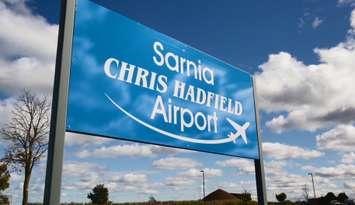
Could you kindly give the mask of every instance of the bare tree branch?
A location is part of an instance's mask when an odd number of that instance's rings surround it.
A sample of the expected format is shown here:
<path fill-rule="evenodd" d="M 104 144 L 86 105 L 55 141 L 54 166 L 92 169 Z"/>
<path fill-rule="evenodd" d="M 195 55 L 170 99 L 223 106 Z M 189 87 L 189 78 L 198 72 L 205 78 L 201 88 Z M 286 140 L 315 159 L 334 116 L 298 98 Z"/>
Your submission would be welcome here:
<path fill-rule="evenodd" d="M 26 205 L 28 200 L 28 187 L 33 167 L 38 164 L 41 158 L 43 157 L 47 150 L 49 127 L 49 118 L 50 104 L 47 98 L 43 97 L 39 97 L 35 95 L 28 90 L 24 90 L 23 94 L 19 96 L 11 113 L 12 115 L 11 120 L 4 127 L 0 129 L 0 136 L 6 143 L 8 145 L 5 151 L 5 156 L 1 161 L 11 165 L 16 169 L 24 171 L 25 179 L 24 177 L 23 194 L 23 205 Z"/>

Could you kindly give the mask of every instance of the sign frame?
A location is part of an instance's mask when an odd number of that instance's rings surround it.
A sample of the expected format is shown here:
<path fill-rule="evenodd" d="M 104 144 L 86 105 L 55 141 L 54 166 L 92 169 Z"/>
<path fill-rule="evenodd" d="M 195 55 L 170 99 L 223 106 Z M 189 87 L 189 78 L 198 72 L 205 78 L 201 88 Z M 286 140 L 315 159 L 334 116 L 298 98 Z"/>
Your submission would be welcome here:
<path fill-rule="evenodd" d="M 64 146 L 66 127 L 69 85 L 69 81 L 72 52 L 72 46 L 76 5 L 76 0 L 61 0 L 60 20 L 58 38 L 54 81 L 50 128 L 48 147 L 47 162 L 45 184 L 43 204 L 48 205 L 60 205 L 60 199 L 62 172 Z M 256 95 L 256 86 L 255 79 L 252 75 L 252 81 L 254 102 L 255 116 L 256 130 L 258 145 L 259 159 L 254 159 L 256 184 L 258 200 L 258 204 L 263 205 L 267 205 L 264 171 L 262 149 L 261 135 L 259 123 L 259 116 Z M 240 157 L 243 158 L 251 159 L 247 157 Z M 198 151 L 202 153 L 207 151 Z"/>

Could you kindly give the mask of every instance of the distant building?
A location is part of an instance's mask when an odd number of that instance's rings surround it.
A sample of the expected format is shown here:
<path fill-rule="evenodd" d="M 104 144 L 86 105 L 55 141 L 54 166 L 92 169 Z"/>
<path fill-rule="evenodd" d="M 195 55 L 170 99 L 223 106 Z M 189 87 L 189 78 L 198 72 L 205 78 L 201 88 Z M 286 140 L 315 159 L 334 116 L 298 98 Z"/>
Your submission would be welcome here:
<path fill-rule="evenodd" d="M 212 192 L 202 199 L 203 201 L 207 201 L 224 200 L 237 200 L 237 199 L 241 200 L 250 201 L 251 199 L 251 194 L 249 193 L 230 193 L 226 191 L 221 189 L 218 189 Z"/>

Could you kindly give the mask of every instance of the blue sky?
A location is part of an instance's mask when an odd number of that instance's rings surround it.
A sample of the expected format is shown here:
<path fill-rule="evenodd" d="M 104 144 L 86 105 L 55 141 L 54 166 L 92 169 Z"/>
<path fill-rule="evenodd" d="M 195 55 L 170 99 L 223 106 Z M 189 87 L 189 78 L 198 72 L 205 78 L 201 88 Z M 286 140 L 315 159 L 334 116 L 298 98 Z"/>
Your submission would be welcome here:
<path fill-rule="evenodd" d="M 302 186 L 312 187 L 307 172 L 314 172 L 318 196 L 329 191 L 339 192 L 343 191 L 355 198 L 355 180 L 355 125 L 355 92 L 351 89 L 355 75 L 355 21 L 354 0 L 318 1 L 218 1 L 207 3 L 203 1 L 116 1 L 102 0 L 97 2 L 158 31 L 234 65 L 242 68 L 256 76 L 258 97 L 261 110 L 261 121 L 267 185 L 269 199 L 274 200 L 274 193 L 286 192 L 291 199 L 302 199 Z M 207 193 L 220 187 L 233 192 L 249 191 L 256 196 L 252 161 L 215 155 L 91 137 L 70 133 L 66 139 L 62 197 L 62 201 L 86 201 L 86 194 L 96 183 L 105 183 L 110 188 L 113 201 L 145 201 L 151 195 L 160 200 L 179 199 L 196 199 L 201 197 L 201 180 L 200 169 L 205 169 L 207 178 Z M 16 1 L 0 2 L 0 21 L 4 28 L 0 32 L 0 126 L 8 121 L 12 104 L 21 89 L 27 87 L 42 95 L 51 95 L 59 11 L 59 1 Z M 35 169 L 31 184 L 30 201 L 42 201 L 45 160 Z M 21 174 L 13 172 L 11 186 L 7 193 L 12 195 L 17 205 L 22 197 L 14 193 L 20 193 Z M 3 141 L 0 146 L 6 146 Z"/>

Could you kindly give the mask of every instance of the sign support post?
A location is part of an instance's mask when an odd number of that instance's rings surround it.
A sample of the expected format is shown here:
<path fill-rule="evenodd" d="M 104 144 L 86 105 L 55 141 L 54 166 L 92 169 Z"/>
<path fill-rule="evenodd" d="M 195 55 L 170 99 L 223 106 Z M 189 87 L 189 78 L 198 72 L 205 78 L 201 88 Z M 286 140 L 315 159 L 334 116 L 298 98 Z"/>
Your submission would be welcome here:
<path fill-rule="evenodd" d="M 60 195 L 62 171 L 63 155 L 67 106 L 68 91 L 69 75 L 69 71 L 71 60 L 72 32 L 73 33 L 75 2 L 74 0 L 61 0 L 61 13 L 59 30 L 57 46 L 56 63 L 54 81 L 52 105 L 48 148 L 47 163 L 45 183 L 44 198 L 43 205 L 60 205 Z"/>
<path fill-rule="evenodd" d="M 264 170 L 263 160 L 262 147 L 261 131 L 260 130 L 259 111 L 258 106 L 256 98 L 257 94 L 256 93 L 256 81 L 254 77 L 255 76 L 252 77 L 253 83 L 253 89 L 254 101 L 256 120 L 257 132 L 259 148 L 259 159 L 254 159 L 255 170 L 256 186 L 257 190 L 258 204 L 261 205 L 267 205 L 266 188 Z"/>

